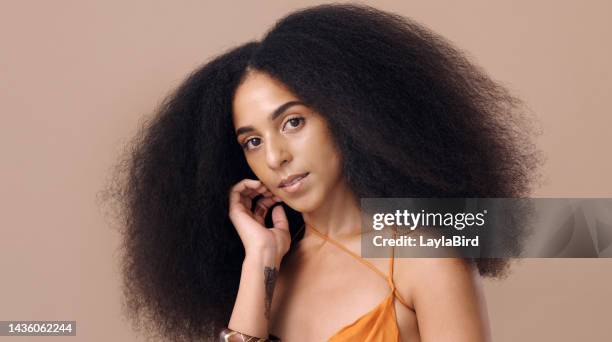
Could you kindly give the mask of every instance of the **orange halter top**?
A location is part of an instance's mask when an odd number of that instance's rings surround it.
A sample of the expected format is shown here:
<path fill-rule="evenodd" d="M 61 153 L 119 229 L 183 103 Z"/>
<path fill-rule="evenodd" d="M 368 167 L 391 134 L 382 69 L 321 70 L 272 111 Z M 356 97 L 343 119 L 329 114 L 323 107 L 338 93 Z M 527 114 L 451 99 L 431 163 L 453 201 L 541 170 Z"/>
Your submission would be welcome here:
<path fill-rule="evenodd" d="M 383 301 L 371 310 L 348 325 L 339 330 L 328 339 L 328 342 L 363 341 L 364 342 L 395 342 L 399 341 L 399 329 L 397 325 L 394 303 L 394 298 L 398 298 L 399 302 L 408 308 L 410 307 L 397 291 L 393 281 L 394 250 L 391 256 L 389 266 L 389 276 L 383 274 L 379 269 L 369 262 L 348 249 L 336 241 L 321 233 L 313 227 L 308 225 L 316 235 L 330 242 L 344 251 L 372 270 L 377 274 L 386 279 L 390 288 L 390 293 Z"/>

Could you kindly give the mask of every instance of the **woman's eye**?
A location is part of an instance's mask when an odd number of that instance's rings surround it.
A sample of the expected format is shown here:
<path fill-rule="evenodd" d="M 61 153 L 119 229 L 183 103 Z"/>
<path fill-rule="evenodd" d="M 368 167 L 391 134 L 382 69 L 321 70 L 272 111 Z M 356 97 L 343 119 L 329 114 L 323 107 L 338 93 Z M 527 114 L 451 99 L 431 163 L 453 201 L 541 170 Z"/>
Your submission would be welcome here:
<path fill-rule="evenodd" d="M 292 128 L 295 128 L 299 127 L 300 123 L 301 123 L 305 120 L 304 119 L 303 117 L 295 117 L 288 120 L 287 121 L 285 125 L 285 126 L 289 125 L 291 129 Z"/>
<path fill-rule="evenodd" d="M 256 142 L 256 145 L 255 143 L 254 147 L 258 146 L 260 142 L 258 141 L 261 139 L 257 138 L 253 138 L 246 140 L 242 145 L 243 149 L 250 149 L 249 147 L 249 143 Z"/>

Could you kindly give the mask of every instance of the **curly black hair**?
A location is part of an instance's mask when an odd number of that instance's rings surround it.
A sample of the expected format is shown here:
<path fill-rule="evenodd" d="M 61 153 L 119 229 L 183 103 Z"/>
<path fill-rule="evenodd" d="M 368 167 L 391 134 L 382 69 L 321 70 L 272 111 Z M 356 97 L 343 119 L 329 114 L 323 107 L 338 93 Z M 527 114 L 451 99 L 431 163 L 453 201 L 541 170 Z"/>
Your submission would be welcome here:
<path fill-rule="evenodd" d="M 325 117 L 343 158 L 343 176 L 358 197 L 526 197 L 540 177 L 538 169 L 543 159 L 534 142 L 535 131 L 524 104 L 505 87 L 494 81 L 447 40 L 408 18 L 363 5 L 349 4 L 328 4 L 298 10 L 279 20 L 260 41 L 247 42 L 212 58 L 192 73 L 162 103 L 151 118 L 145 122 L 116 165 L 111 183 L 102 192 L 105 200 L 117 205 L 123 239 L 122 258 L 124 309 L 136 328 L 146 327 L 145 333 L 171 340 L 216 339 L 216 334 L 229 320 L 238 289 L 244 253 L 242 243 L 228 216 L 228 192 L 232 185 L 245 178 L 256 179 L 236 141 L 231 117 L 234 92 L 250 69 L 265 73 L 280 81 L 303 102 Z M 472 259 L 483 276 L 502 277 L 507 268 L 509 259 Z M 292 234 L 303 224 L 301 214 L 282 204 L 288 213 Z"/>

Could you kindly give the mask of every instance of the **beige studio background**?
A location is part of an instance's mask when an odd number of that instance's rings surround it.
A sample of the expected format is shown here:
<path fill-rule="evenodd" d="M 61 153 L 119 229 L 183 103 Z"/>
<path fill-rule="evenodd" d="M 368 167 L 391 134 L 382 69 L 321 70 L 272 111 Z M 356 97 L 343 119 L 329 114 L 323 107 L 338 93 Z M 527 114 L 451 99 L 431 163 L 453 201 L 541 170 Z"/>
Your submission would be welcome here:
<path fill-rule="evenodd" d="M 0 1 L 0 192 L 0 320 L 77 320 L 78 337 L 53 338 L 49 340 L 108 341 L 139 341 L 121 314 L 117 253 L 118 233 L 109 227 L 95 201 L 123 144 L 133 135 L 139 123 L 185 76 L 207 58 L 237 44 L 260 37 L 274 20 L 297 8 L 320 3 L 315 1 L 218 2 L 192 1 Z M 540 120 L 544 132 L 538 142 L 548 159 L 543 171 L 547 182 L 535 193 L 535 197 L 612 197 L 612 163 L 610 152 L 612 48 L 610 44 L 612 3 L 605 1 L 544 1 L 492 2 L 484 1 L 372 1 L 367 4 L 414 18 L 469 52 L 476 62 L 522 97 Z M 610 339 L 609 317 L 612 306 L 612 260 L 600 259 L 524 260 L 505 282 L 485 281 L 488 305 L 495 341 L 601 341 Z M 0 340 L 35 341 L 46 339 L 37 337 L 1 338 Z"/>

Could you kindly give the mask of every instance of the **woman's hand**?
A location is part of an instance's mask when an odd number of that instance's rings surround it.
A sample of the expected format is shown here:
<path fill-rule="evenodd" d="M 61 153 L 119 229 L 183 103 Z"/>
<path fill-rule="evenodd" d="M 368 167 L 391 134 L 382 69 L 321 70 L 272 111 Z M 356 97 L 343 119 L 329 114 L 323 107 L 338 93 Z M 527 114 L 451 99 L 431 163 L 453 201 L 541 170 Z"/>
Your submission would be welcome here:
<path fill-rule="evenodd" d="M 273 228 L 266 228 L 264 222 L 265 216 L 270 207 L 281 200 L 276 196 L 259 180 L 247 179 L 243 179 L 231 188 L 229 196 L 229 216 L 240 237 L 245 249 L 246 254 L 263 252 L 274 253 L 278 264 L 282 258 L 289 250 L 291 239 L 286 215 L 282 206 L 276 206 L 272 211 Z M 250 209 L 252 206 L 252 199 L 263 193 L 263 197 L 257 201 L 257 205 L 253 214 Z"/>

